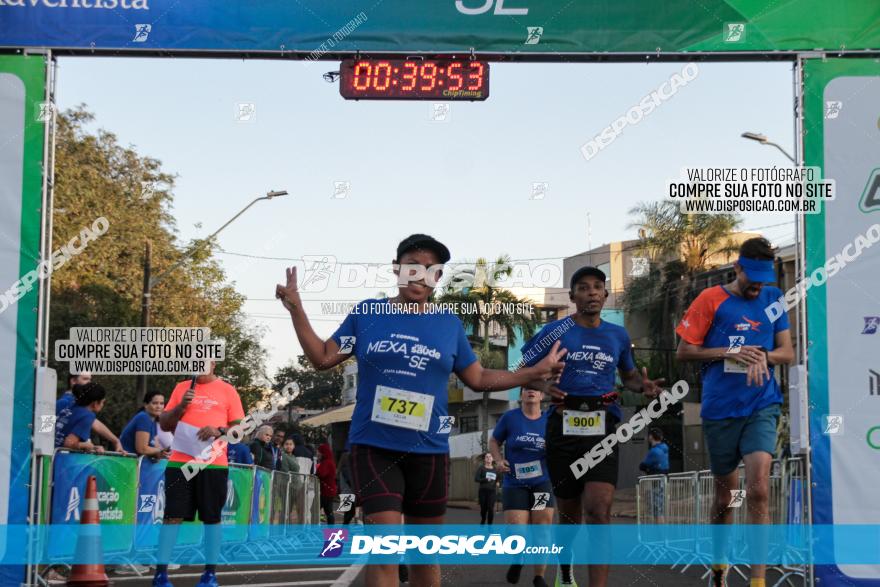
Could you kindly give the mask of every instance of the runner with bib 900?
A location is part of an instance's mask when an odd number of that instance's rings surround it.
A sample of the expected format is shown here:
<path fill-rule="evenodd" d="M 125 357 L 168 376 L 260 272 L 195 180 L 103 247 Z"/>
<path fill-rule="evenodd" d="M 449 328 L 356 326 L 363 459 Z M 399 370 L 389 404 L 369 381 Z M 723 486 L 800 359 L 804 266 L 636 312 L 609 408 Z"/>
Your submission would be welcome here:
<path fill-rule="evenodd" d="M 559 340 L 568 351 L 565 357 L 565 366 L 558 385 L 548 387 L 555 405 L 550 408 L 546 432 L 547 461 L 550 478 L 558 504 L 560 524 L 577 524 L 610 525 L 610 512 L 618 475 L 618 446 L 602 461 L 582 475 L 576 476 L 571 466 L 574 461 L 588 453 L 608 435 L 613 434 L 622 418 L 615 390 L 615 376 L 618 372 L 623 385 L 630 390 L 643 393 L 650 399 L 658 395 L 663 379 L 651 380 L 644 368 L 641 373 L 635 368 L 629 335 L 624 328 L 601 319 L 601 311 L 609 294 L 605 286 L 606 276 L 599 268 L 587 266 L 576 270 L 570 281 L 570 299 L 576 306 L 575 314 L 548 324 L 522 347 L 523 357 L 531 357 L 527 364 L 540 360 L 547 354 L 546 341 L 561 333 Z M 556 585 L 575 585 L 570 562 L 571 548 L 565 548 L 556 579 Z M 590 587 L 603 587 L 607 585 L 608 565 L 593 564 L 589 566 Z M 608 540 L 597 540 L 589 545 L 593 550 L 607 548 Z"/>
<path fill-rule="evenodd" d="M 427 267 L 432 278 L 440 278 L 439 266 L 451 258 L 446 246 L 427 235 L 415 234 L 400 242 L 394 262 L 400 292 L 392 299 L 373 299 L 360 302 L 329 340 L 323 341 L 314 331 L 301 304 L 295 267 L 287 270 L 287 283 L 276 287 L 276 294 L 290 313 L 297 337 L 308 359 L 318 369 L 329 369 L 354 355 L 358 365 L 357 397 L 348 438 L 351 446 L 350 460 L 357 503 L 362 507 L 367 524 L 400 524 L 402 514 L 406 524 L 443 524 L 448 494 L 448 378 L 453 371 L 470 389 L 487 392 L 513 388 L 537 380 L 555 380 L 565 365 L 559 361 L 565 352 L 557 342 L 543 360 L 515 372 L 483 368 L 472 350 L 460 319 L 452 313 L 431 311 L 429 300 L 437 283 L 432 279 L 426 282 Z M 367 565 L 366 584 L 373 586 L 398 586 L 397 564 Z M 441 584 L 438 564 L 412 566 L 410 581 L 416 587 Z M 397 305 L 402 312 L 391 311 Z"/>

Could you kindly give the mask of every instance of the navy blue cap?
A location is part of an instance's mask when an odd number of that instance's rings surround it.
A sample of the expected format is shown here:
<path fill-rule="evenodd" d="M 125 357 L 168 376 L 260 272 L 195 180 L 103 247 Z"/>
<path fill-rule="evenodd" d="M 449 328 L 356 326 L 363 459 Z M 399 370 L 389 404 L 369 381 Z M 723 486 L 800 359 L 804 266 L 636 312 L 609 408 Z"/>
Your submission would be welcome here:
<path fill-rule="evenodd" d="M 582 278 L 586 276 L 593 276 L 598 278 L 604 283 L 607 279 L 607 278 L 604 272 L 597 268 L 592 266 L 584 266 L 577 270 L 572 276 L 570 282 L 570 290 L 574 290 L 577 282 Z"/>

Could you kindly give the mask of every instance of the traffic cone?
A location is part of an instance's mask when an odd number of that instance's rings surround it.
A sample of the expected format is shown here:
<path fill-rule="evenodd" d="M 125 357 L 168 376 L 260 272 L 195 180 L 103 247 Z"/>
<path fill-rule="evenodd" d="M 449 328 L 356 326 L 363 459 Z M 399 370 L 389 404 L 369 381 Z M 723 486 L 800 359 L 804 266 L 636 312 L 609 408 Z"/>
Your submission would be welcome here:
<path fill-rule="evenodd" d="M 97 482 L 95 476 L 90 476 L 87 481 L 84 504 L 81 517 L 81 528 L 77 542 L 76 555 L 76 561 L 89 561 L 85 563 L 73 565 L 66 585 L 78 587 L 106 587 L 110 584 L 103 563 L 92 564 L 96 561 L 103 561 L 98 500 L 97 495 Z"/>

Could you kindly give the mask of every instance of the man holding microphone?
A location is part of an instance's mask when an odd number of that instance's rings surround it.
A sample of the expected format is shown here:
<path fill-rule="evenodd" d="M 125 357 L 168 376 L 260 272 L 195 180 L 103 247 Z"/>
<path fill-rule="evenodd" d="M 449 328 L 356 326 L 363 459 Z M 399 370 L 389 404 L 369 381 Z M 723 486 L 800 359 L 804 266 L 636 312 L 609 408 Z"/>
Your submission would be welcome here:
<path fill-rule="evenodd" d="M 235 388 L 214 374 L 215 363 L 211 361 L 209 372 L 177 384 L 159 420 L 161 429 L 174 432 L 172 450 L 165 473 L 165 502 L 164 523 L 160 533 L 157 570 L 152 587 L 173 587 L 166 574 L 171 552 L 176 542 L 179 525 L 182 521 L 194 521 L 196 512 L 205 526 L 206 565 L 197 587 L 214 587 L 218 586 L 215 569 L 219 557 L 221 512 L 227 496 L 228 463 L 226 446 L 211 451 L 214 440 L 226 434 L 228 427 L 245 418 L 241 400 Z"/>

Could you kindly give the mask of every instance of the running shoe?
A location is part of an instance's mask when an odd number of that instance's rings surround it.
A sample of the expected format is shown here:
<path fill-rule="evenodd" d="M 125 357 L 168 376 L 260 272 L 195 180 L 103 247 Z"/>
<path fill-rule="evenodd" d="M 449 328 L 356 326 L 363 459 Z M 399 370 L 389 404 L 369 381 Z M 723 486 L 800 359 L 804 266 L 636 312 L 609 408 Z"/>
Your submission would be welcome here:
<path fill-rule="evenodd" d="M 717 569 L 712 571 L 710 587 L 727 587 L 727 583 L 726 579 L 727 575 L 727 569 Z"/>
<path fill-rule="evenodd" d="M 549 586 L 546 582 L 543 576 L 535 576 L 533 579 L 533 586 L 536 587 L 549 587 Z"/>
<path fill-rule="evenodd" d="M 508 583 L 514 584 L 518 583 L 520 579 L 523 566 L 522 564 L 511 564 L 508 570 L 506 575 L 506 579 Z"/>
<path fill-rule="evenodd" d="M 215 571 L 204 571 L 197 586 L 198 587 L 218 587 L 218 582 Z"/>
<path fill-rule="evenodd" d="M 577 584 L 574 579 L 571 566 L 566 567 L 567 572 L 560 566 L 557 571 L 554 586 L 557 587 L 577 587 Z"/>
<path fill-rule="evenodd" d="M 173 587 L 173 585 L 170 581 L 167 572 L 157 572 L 153 579 L 152 587 Z"/>
<path fill-rule="evenodd" d="M 144 565 L 126 564 L 128 565 L 121 565 L 115 568 L 114 573 L 116 575 L 133 575 L 142 576 L 149 573 L 151 567 Z"/>

